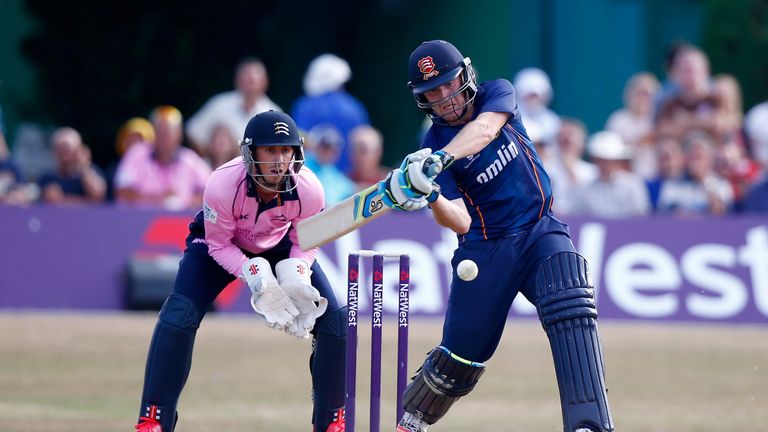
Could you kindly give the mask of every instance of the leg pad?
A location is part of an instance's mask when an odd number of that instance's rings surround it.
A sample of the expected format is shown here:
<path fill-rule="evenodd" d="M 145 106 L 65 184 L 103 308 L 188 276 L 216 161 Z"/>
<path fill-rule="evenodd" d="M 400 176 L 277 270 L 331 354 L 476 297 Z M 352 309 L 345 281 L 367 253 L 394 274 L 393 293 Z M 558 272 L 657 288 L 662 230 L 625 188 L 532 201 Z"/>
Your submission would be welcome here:
<path fill-rule="evenodd" d="M 589 427 L 593 430 L 603 432 L 614 431 L 608 404 L 604 373 L 604 365 L 597 325 L 597 312 L 595 304 L 593 286 L 585 259 L 574 252 L 561 252 L 547 259 L 539 268 L 536 275 L 537 307 L 541 321 L 550 341 L 559 388 L 565 431 L 570 432 L 582 427 Z"/>
<path fill-rule="evenodd" d="M 433 424 L 443 417 L 454 402 L 472 391 L 485 369 L 483 364 L 466 360 L 450 352 L 447 348 L 440 346 L 431 351 L 420 370 L 406 389 L 403 396 L 403 402 L 404 410 L 421 418 L 428 424 Z"/>

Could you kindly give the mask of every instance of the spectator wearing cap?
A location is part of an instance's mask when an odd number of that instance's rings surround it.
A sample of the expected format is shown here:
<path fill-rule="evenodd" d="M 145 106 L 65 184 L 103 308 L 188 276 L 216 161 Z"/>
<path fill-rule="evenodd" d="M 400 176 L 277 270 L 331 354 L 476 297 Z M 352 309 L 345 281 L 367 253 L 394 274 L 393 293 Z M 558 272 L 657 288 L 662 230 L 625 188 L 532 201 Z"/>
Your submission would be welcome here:
<path fill-rule="evenodd" d="M 208 157 L 208 145 L 216 127 L 222 124 L 229 128 L 231 136 L 236 137 L 240 136 L 251 118 L 257 114 L 271 110 L 281 111 L 280 107 L 273 102 L 266 94 L 269 86 L 269 80 L 267 70 L 263 62 L 255 58 L 250 57 L 242 60 L 237 66 L 235 72 L 235 90 L 218 94 L 209 99 L 202 108 L 189 119 L 186 125 L 186 133 L 192 147 L 205 157 Z M 235 142 L 232 147 L 238 148 Z"/>
<path fill-rule="evenodd" d="M 107 201 L 115 201 L 114 180 L 119 162 L 129 148 L 136 144 L 150 144 L 154 142 L 155 138 L 155 131 L 150 121 L 142 117 L 133 117 L 120 127 L 117 133 L 115 144 L 115 150 L 118 160 L 107 166 L 104 170 L 107 183 Z"/>
<path fill-rule="evenodd" d="M 335 166 L 339 157 L 342 139 L 340 133 L 332 124 L 320 124 L 311 129 L 308 134 L 305 146 L 306 154 L 306 160 L 305 165 L 314 172 L 324 187 L 326 206 L 332 205 L 352 195 L 356 191 L 355 183 Z"/>
<path fill-rule="evenodd" d="M 201 205 L 204 188 L 211 171 L 207 163 L 193 150 L 181 146 L 183 134 L 181 113 L 173 106 L 160 106 L 154 110 L 150 118 L 155 131 L 155 140 L 153 144 L 141 143 L 133 145 L 127 152 L 119 164 L 115 178 L 116 200 L 121 203 L 172 210 L 195 209 Z"/>
<path fill-rule="evenodd" d="M 352 130 L 349 137 L 351 164 L 351 169 L 348 177 L 356 184 L 358 190 L 360 190 L 382 180 L 386 175 L 389 170 L 381 165 L 381 161 L 383 154 L 383 137 L 380 131 L 373 127 L 368 125 L 361 125 Z"/>
<path fill-rule="evenodd" d="M 714 169 L 715 153 L 717 143 L 712 135 L 703 130 L 692 130 L 683 139 L 683 146 L 686 163 L 686 173 L 684 177 L 678 180 L 670 180 L 665 182 L 660 189 L 656 214 L 697 215 L 718 215 L 726 213 L 729 209 L 733 201 L 733 191 L 728 181 L 717 175 Z"/>
<path fill-rule="evenodd" d="M 40 188 L 42 201 L 55 204 L 76 203 L 99 202 L 104 200 L 106 195 L 106 182 L 100 170 L 92 163 L 90 149 L 84 145 L 80 133 L 71 127 L 62 127 L 53 132 L 52 139 L 52 147 L 56 165 L 55 170 L 42 175 L 38 182 Z"/>
<path fill-rule="evenodd" d="M 616 132 L 600 131 L 591 136 L 587 145 L 588 153 L 592 161 L 598 168 L 599 174 L 597 178 L 579 188 L 577 192 L 578 198 L 574 214 L 588 215 L 603 218 L 624 218 L 648 215 L 650 208 L 650 203 L 647 190 L 643 178 L 627 169 L 632 156 L 631 149 Z"/>
<path fill-rule="evenodd" d="M 761 179 L 751 186 L 743 202 L 743 211 L 749 213 L 768 213 L 768 100 L 753 107 L 747 114 L 745 118 L 745 131 L 754 160 L 762 167 L 762 175 Z"/>
<path fill-rule="evenodd" d="M 523 123 L 530 138 L 539 147 L 547 147 L 555 141 L 560 125 L 560 118 L 548 107 L 553 97 L 553 90 L 548 76 L 543 70 L 536 68 L 526 68 L 519 71 L 514 77 L 514 87 L 517 95 L 518 105 Z"/>
<path fill-rule="evenodd" d="M 573 193 L 580 187 L 595 180 L 598 176 L 598 170 L 597 166 L 583 159 L 587 134 L 586 126 L 579 119 L 563 118 L 556 140 L 555 156 L 545 163 L 545 168 L 552 182 L 553 193 L 554 197 L 553 208 L 556 214 L 563 215 L 571 214 L 578 203 L 574 201 L 579 198 Z"/>
<path fill-rule="evenodd" d="M 344 85 L 351 79 L 351 68 L 345 60 L 333 54 L 322 54 L 311 61 L 303 79 L 303 86 L 305 95 L 298 99 L 293 106 L 291 115 L 295 120 L 299 128 L 306 130 L 310 130 L 316 126 L 324 124 L 333 126 L 339 131 L 341 138 L 339 150 L 339 155 L 336 165 L 341 172 L 348 173 L 350 169 L 350 157 L 348 148 L 349 134 L 351 130 L 360 125 L 369 124 L 369 117 L 366 108 L 360 101 L 345 90 Z"/>

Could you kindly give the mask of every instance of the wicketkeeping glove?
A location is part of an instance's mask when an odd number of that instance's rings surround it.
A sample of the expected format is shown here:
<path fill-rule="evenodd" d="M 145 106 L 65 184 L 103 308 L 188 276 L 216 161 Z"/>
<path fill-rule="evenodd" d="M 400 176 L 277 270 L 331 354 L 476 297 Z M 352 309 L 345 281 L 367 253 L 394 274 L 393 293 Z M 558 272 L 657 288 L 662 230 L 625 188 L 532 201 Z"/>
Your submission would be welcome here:
<path fill-rule="evenodd" d="M 243 264 L 242 271 L 243 277 L 247 283 L 252 293 L 251 300 L 251 307 L 265 318 L 268 326 L 280 330 L 295 321 L 295 317 L 299 315 L 299 311 L 280 286 L 271 269 L 269 262 L 265 258 L 257 257 L 249 260 Z"/>
<path fill-rule="evenodd" d="M 320 292 L 311 285 L 311 273 L 309 264 L 305 260 L 298 258 L 290 258 L 279 261 L 275 267 L 278 281 L 283 290 L 289 297 L 300 313 L 293 323 L 286 326 L 285 331 L 294 336 L 304 339 L 309 338 L 309 332 L 313 329 L 316 319 L 324 314 L 327 308 L 328 300 L 320 296 Z"/>

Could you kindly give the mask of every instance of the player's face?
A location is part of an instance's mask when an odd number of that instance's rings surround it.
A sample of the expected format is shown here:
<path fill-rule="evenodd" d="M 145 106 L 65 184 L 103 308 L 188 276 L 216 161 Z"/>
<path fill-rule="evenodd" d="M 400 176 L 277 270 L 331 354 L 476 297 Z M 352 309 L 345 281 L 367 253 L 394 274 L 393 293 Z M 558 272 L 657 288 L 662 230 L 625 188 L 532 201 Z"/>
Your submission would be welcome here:
<path fill-rule="evenodd" d="M 280 184 L 284 176 L 287 175 L 293 159 L 294 153 L 294 148 L 290 146 L 266 146 L 256 148 L 256 158 L 264 183 L 276 186 Z"/>
<path fill-rule="evenodd" d="M 424 96 L 429 103 L 433 105 L 433 109 L 437 115 L 441 117 L 446 121 L 450 123 L 460 120 L 463 108 L 466 102 L 466 97 L 465 92 L 457 93 L 462 85 L 462 81 L 461 76 L 424 93 Z"/>

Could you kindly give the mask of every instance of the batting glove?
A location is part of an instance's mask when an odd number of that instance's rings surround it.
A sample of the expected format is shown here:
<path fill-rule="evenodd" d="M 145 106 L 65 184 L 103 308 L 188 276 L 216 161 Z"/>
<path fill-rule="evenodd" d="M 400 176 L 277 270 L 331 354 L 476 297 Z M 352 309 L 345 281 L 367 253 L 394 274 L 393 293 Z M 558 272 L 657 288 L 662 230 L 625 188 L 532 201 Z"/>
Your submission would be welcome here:
<path fill-rule="evenodd" d="M 418 210 L 424 207 L 428 204 L 425 194 L 414 191 L 406 185 L 403 185 L 404 178 L 403 171 L 399 168 L 389 172 L 385 180 L 379 182 L 379 193 L 382 198 L 382 203 L 393 209 L 404 211 L 413 211 Z"/>
<path fill-rule="evenodd" d="M 285 328 L 286 332 L 301 339 L 308 339 L 310 333 L 313 328 L 317 318 L 323 315 L 327 308 L 328 300 L 320 296 L 319 292 L 311 284 L 311 273 L 309 264 L 304 259 L 294 258 L 288 258 L 277 263 L 275 269 L 279 285 L 289 297 L 299 312 L 294 322 Z"/>
<path fill-rule="evenodd" d="M 251 305 L 253 309 L 264 317 L 269 327 L 279 330 L 294 322 L 299 311 L 280 286 L 271 269 L 269 262 L 263 258 L 257 257 L 249 260 L 242 266 L 242 274 L 252 293 L 251 300 Z"/>

